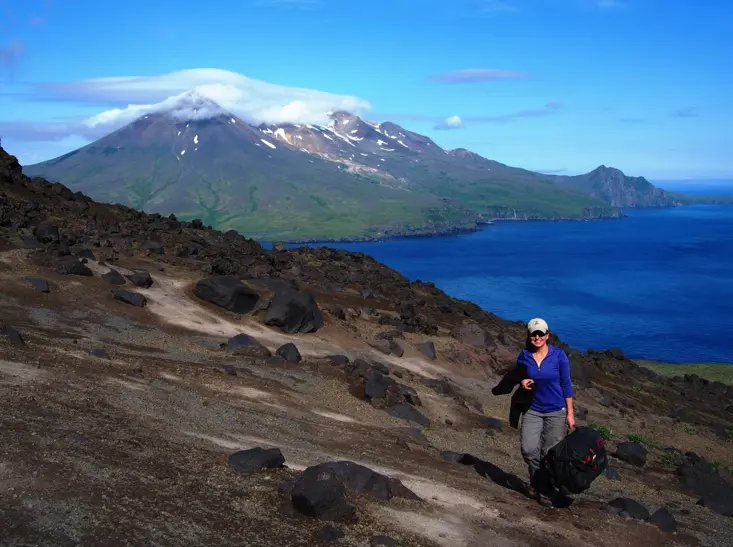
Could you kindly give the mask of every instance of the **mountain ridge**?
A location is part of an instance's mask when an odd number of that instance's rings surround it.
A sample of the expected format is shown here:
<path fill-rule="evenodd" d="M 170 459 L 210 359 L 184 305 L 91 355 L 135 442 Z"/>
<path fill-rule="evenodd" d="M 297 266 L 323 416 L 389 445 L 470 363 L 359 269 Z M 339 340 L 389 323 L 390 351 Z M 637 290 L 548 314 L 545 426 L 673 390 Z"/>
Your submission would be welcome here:
<path fill-rule="evenodd" d="M 464 148 L 445 150 L 428 137 L 391 122 L 372 123 L 346 111 L 331 111 L 328 124 L 249 124 L 199 93 L 193 92 L 172 98 L 163 111 L 150 112 L 90 144 L 62 156 L 24 168 L 25 174 L 57 180 L 98 200 L 116 202 L 150 212 L 173 213 L 184 219 L 202 218 L 205 223 L 224 229 L 232 228 L 262 240 L 317 241 L 372 239 L 416 235 L 439 235 L 479 229 L 481 225 L 497 219 L 566 219 L 619 218 L 622 206 L 675 206 L 675 201 L 641 177 L 628 177 L 618 170 L 589 173 L 573 177 L 542 174 L 496 162 Z"/>

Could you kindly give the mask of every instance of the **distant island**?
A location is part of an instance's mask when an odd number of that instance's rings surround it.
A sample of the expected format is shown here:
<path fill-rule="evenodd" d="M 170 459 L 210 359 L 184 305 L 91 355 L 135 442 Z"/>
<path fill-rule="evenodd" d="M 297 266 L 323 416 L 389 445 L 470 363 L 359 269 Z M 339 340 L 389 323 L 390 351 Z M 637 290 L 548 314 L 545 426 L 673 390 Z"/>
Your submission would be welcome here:
<path fill-rule="evenodd" d="M 570 220 L 620 218 L 625 207 L 665 207 L 707 201 L 713 198 L 665 192 L 642 177 L 629 177 L 617 169 L 603 166 L 579 176 L 547 175 L 501 164 L 465 149 L 445 150 L 426 137 L 389 122 L 373 123 L 346 112 L 333 112 L 330 125 L 249 125 L 200 94 L 189 91 L 166 110 L 145 115 L 101 139 L 55 159 L 22 167 L 25 175 L 57 181 L 96 200 L 128 206 L 148 213 L 173 214 L 180 220 L 198 220 L 219 230 L 234 230 L 258 240 L 295 242 L 375 240 L 394 237 L 441 235 L 473 231 L 496 219 L 539 220 Z M 193 113 L 189 119 L 180 117 L 182 111 Z"/>

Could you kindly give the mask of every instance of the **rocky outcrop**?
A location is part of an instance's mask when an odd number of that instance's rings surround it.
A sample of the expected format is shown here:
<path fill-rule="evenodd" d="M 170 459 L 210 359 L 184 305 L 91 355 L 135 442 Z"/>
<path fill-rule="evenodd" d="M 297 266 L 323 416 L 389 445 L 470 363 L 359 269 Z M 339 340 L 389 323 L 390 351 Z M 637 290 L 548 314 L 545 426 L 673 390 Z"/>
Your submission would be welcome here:
<path fill-rule="evenodd" d="M 194 293 L 198 298 L 235 313 L 240 314 L 246 314 L 252 311 L 259 301 L 260 297 L 258 293 L 244 285 L 238 277 L 231 275 L 213 275 L 200 280 L 195 284 Z"/>

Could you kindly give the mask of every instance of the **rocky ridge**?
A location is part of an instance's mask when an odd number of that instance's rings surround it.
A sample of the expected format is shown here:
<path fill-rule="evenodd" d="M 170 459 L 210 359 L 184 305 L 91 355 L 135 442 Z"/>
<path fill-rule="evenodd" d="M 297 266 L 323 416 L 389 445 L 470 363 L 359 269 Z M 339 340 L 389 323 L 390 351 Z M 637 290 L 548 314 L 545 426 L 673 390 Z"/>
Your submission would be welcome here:
<path fill-rule="evenodd" d="M 324 248 L 268 249 L 233 232 L 218 232 L 203 225 L 97 203 L 60 185 L 24 177 L 16 160 L 0 149 L 0 261 L 2 317 L 0 321 L 2 429 L 9 438 L 0 449 L 0 473 L 9 486 L 0 496 L 0 538 L 13 544 L 200 544 L 311 545 L 332 540 L 348 545 L 728 545 L 732 537 L 730 436 L 733 423 L 732 387 L 694 377 L 663 379 L 631 362 L 619 349 L 578 351 L 553 338 L 571 357 L 579 418 L 604 432 L 613 457 L 611 470 L 571 505 L 548 512 L 527 499 L 516 431 L 505 425 L 509 399 L 493 397 L 489 390 L 512 365 L 523 338 L 523 327 L 448 296 L 429 282 L 413 282 L 364 255 Z"/>

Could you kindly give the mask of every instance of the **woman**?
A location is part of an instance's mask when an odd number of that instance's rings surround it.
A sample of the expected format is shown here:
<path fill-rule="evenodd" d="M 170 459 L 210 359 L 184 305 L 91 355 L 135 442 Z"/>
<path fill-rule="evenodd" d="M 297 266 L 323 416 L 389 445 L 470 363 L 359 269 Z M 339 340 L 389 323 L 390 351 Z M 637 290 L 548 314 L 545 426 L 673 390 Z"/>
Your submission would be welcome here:
<path fill-rule="evenodd" d="M 534 318 L 527 323 L 528 335 L 526 348 L 520 352 L 517 361 L 518 367 L 524 367 L 527 377 L 521 381 L 521 388 L 534 392 L 534 397 L 528 411 L 523 415 L 521 427 L 521 451 L 529 470 L 531 495 L 543 505 L 552 505 L 549 495 L 551 488 L 548 478 L 542 473 L 538 473 L 540 462 L 548 450 L 564 438 L 567 432 L 566 426 L 573 430 L 575 423 L 569 359 L 563 350 L 548 343 L 549 327 L 542 318 Z"/>

